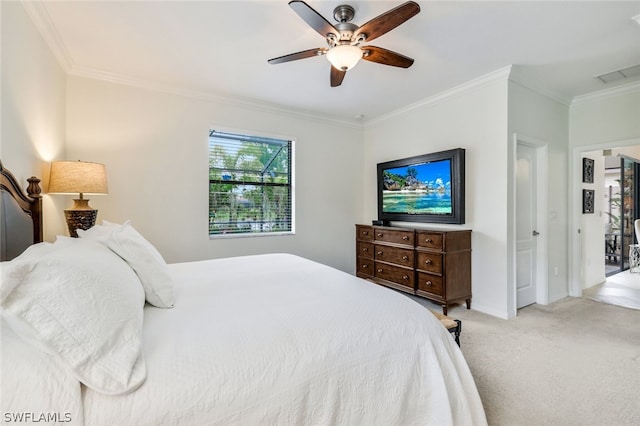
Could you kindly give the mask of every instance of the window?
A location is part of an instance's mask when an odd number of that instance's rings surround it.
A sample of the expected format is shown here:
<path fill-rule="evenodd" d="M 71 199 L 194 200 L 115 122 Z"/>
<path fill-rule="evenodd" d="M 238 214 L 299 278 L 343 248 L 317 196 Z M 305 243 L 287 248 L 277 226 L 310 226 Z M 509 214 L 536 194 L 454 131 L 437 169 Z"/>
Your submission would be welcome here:
<path fill-rule="evenodd" d="M 280 234 L 294 232 L 292 171 L 293 167 L 293 141 L 227 133 L 210 129 L 209 138 L 209 236 L 229 235 Z"/>

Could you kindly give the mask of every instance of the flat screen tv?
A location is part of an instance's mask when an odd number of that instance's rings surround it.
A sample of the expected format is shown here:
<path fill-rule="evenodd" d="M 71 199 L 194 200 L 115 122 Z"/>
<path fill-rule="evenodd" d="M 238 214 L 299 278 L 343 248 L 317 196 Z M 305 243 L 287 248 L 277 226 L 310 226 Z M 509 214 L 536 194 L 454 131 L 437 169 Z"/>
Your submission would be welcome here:
<path fill-rule="evenodd" d="M 392 221 L 406 221 L 432 223 L 465 224 L 465 150 L 461 148 L 449 150 L 381 163 L 377 164 L 378 204 L 378 220 L 386 223 Z"/>

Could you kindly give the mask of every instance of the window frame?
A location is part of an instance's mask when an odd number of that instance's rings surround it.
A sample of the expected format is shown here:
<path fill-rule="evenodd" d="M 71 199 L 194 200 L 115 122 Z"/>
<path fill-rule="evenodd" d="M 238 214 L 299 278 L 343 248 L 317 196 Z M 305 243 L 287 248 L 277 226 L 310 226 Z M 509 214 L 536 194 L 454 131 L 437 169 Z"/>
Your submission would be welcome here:
<path fill-rule="evenodd" d="M 207 147 L 208 155 L 211 156 L 211 149 L 210 140 L 214 132 L 229 134 L 235 136 L 260 139 L 272 139 L 287 142 L 289 154 L 289 183 L 285 184 L 274 182 L 256 182 L 230 181 L 222 179 L 211 179 L 211 169 L 209 161 L 207 169 L 208 179 L 209 183 L 208 188 L 208 214 L 209 220 L 208 231 L 209 239 L 244 238 L 295 235 L 296 230 L 295 223 L 295 148 L 296 142 L 294 138 L 277 135 L 271 135 L 267 134 L 235 129 L 231 129 L 220 126 L 210 126 L 207 141 Z M 258 231 L 221 233 L 211 234 L 211 183 L 229 183 L 251 185 L 269 187 L 289 187 L 290 230 L 269 232 L 267 231 Z M 244 170 L 237 169 L 239 172 Z"/>

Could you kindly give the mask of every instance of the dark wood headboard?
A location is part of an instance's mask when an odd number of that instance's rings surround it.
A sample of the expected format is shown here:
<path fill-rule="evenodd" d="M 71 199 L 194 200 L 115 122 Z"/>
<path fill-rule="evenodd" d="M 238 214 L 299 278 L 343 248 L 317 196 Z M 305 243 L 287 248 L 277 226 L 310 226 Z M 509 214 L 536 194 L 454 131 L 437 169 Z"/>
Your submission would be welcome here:
<path fill-rule="evenodd" d="M 25 193 L 11 172 L 3 167 L 1 160 L 0 163 L 0 251 L 2 261 L 10 260 L 17 256 L 30 245 L 43 241 L 42 201 L 40 185 L 40 179 L 32 177 L 27 180 L 29 184 Z"/>

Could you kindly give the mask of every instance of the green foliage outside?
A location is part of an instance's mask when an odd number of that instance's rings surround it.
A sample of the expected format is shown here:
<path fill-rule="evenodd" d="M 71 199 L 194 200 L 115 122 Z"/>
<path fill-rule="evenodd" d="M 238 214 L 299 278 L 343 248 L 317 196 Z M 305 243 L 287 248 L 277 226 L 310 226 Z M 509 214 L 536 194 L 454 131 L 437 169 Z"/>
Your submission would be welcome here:
<path fill-rule="evenodd" d="M 244 141 L 235 146 L 228 144 L 215 144 L 210 147 L 209 168 L 210 187 L 209 192 L 209 234 L 213 235 L 226 233 L 269 232 L 281 232 L 291 230 L 290 211 L 289 166 L 289 151 L 287 145 L 249 142 Z"/>

